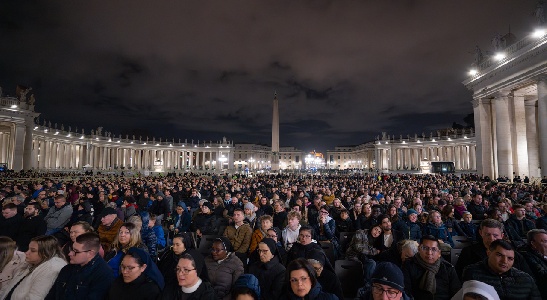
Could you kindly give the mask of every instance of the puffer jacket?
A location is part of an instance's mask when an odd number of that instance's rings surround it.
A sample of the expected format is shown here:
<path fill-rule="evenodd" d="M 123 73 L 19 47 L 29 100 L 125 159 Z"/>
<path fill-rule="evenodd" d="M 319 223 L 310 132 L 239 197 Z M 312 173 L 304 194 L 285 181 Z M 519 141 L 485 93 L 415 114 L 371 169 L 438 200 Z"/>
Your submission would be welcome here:
<path fill-rule="evenodd" d="M 243 262 L 233 253 L 229 253 L 225 260 L 218 262 L 214 261 L 210 255 L 205 258 L 205 262 L 210 281 L 216 293 L 218 299 L 223 299 L 228 300 L 232 298 L 230 294 L 232 286 L 235 282 L 244 272 Z"/>
<path fill-rule="evenodd" d="M 499 275 L 492 272 L 488 266 L 486 260 L 471 265 L 464 269 L 462 281 L 473 280 L 477 280 L 493 286 L 497 292 L 501 300 L 507 300 L 542 299 L 539 291 L 532 277 L 526 273 L 514 268 L 512 268 L 506 273 Z"/>
<path fill-rule="evenodd" d="M 150 217 L 148 212 L 142 212 L 141 214 L 142 222 L 141 235 L 141 239 L 148 249 L 148 252 L 152 258 L 154 260 L 157 256 L 157 237 L 153 229 L 148 227 L 149 221 L 150 221 Z"/>

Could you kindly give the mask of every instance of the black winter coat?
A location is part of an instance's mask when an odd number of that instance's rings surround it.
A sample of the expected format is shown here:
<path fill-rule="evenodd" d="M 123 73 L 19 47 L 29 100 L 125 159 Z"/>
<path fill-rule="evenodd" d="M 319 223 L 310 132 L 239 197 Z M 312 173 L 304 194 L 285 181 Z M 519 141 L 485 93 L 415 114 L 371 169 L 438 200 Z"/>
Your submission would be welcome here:
<path fill-rule="evenodd" d="M 259 261 L 254 263 L 251 266 L 250 264 L 248 273 L 255 275 L 260 283 L 261 299 L 268 300 L 275 300 L 280 299 L 282 295 L 285 290 L 285 268 L 279 261 L 276 256 L 273 259 L 266 263 L 263 263 Z"/>
<path fill-rule="evenodd" d="M 526 260 L 531 269 L 532 273 L 540 292 L 543 299 L 547 299 L 547 260 L 541 254 L 527 246 L 523 250 L 522 255 Z"/>
<path fill-rule="evenodd" d="M 26 252 L 28 249 L 29 244 L 31 239 L 37 236 L 44 235 L 47 229 L 46 221 L 45 223 L 42 215 L 38 215 L 33 217 L 25 218 L 20 224 L 19 230 L 16 241 L 19 251 Z"/>
<path fill-rule="evenodd" d="M 424 291 L 419 288 L 421 278 L 425 274 L 426 270 L 418 264 L 416 256 L 405 261 L 402 268 L 404 276 L 405 286 L 405 292 L 416 299 L 424 300 L 428 299 L 443 300 L 443 299 L 450 300 L 458 291 L 462 285 L 457 275 L 454 267 L 448 262 L 441 258 L 441 265 L 435 277 L 436 281 L 436 291 L 435 296 L 428 292 Z"/>
<path fill-rule="evenodd" d="M 120 275 L 113 283 L 107 295 L 106 300 L 132 300 L 136 299 L 143 300 L 155 300 L 159 298 L 161 291 L 158 285 L 153 281 L 148 278 L 142 273 L 138 278 L 129 283 L 125 283 Z"/>

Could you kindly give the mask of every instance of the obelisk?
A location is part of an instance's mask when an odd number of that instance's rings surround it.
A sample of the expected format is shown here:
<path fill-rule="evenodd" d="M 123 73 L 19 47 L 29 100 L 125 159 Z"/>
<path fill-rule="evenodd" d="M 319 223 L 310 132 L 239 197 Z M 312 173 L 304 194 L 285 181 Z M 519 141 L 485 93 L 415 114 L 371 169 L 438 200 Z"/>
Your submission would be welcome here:
<path fill-rule="evenodd" d="M 273 105 L 272 124 L 272 141 L 271 145 L 272 149 L 271 164 L 271 171 L 275 172 L 279 171 L 279 116 L 278 101 L 276 93 L 274 93 Z"/>

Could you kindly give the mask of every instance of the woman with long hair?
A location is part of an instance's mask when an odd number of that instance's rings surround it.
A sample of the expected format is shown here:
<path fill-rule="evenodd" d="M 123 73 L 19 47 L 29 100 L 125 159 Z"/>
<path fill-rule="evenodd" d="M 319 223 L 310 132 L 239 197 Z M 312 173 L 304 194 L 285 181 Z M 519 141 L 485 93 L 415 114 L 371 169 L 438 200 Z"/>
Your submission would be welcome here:
<path fill-rule="evenodd" d="M 27 268 L 28 264 L 26 263 L 25 256 L 25 252 L 18 251 L 17 246 L 15 241 L 8 237 L 4 236 L 0 236 L 0 290 L 1 290 L 10 283 L 10 282 L 16 275 L 22 271 Z"/>
<path fill-rule="evenodd" d="M 119 228 L 118 234 L 115 238 L 110 251 L 105 255 L 105 259 L 110 267 L 112 268 L 115 279 L 120 275 L 119 268 L 123 257 L 129 248 L 134 247 L 143 249 L 147 249 L 145 245 L 142 242 L 141 238 L 140 231 L 136 225 L 132 223 L 125 223 Z"/>
<path fill-rule="evenodd" d="M 363 203 L 362 205 L 361 212 L 358 217 L 356 223 L 357 227 L 355 228 L 360 229 L 364 229 L 364 225 L 367 220 L 371 217 L 372 213 L 372 209 L 370 203 Z"/>
<path fill-rule="evenodd" d="M 0 299 L 8 299 L 12 300 L 27 299 L 44 299 L 53 285 L 61 269 L 67 264 L 57 240 L 54 236 L 44 236 L 33 237 L 29 244 L 29 250 L 25 253 L 28 266 L 24 270 L 20 272 L 5 286 L 0 290 Z"/>

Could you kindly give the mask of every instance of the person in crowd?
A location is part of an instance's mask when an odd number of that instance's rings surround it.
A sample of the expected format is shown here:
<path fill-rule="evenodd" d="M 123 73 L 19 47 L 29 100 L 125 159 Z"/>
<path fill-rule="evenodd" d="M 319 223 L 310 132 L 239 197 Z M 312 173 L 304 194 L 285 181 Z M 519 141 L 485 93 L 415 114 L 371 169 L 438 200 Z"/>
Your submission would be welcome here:
<path fill-rule="evenodd" d="M 329 214 L 329 207 L 325 205 L 321 206 L 319 211 L 319 215 L 316 222 L 312 225 L 314 232 L 314 236 L 317 241 L 324 241 L 332 243 L 334 248 L 334 252 L 335 258 L 341 257 L 342 251 L 338 239 L 336 235 L 336 222 Z"/>
<path fill-rule="evenodd" d="M 380 205 L 376 204 L 369 207 L 366 206 L 368 205 L 363 205 L 363 212 L 367 211 L 369 208 L 371 212 L 369 216 L 365 219 L 363 216 L 360 220 L 360 224 L 359 229 L 364 229 L 369 230 L 373 227 L 379 224 L 379 222 L 378 218 L 382 213 L 382 208 Z"/>
<path fill-rule="evenodd" d="M 100 237 L 101 245 L 106 252 L 110 251 L 112 244 L 119 233 L 119 230 L 124 223 L 121 219 L 118 218 L 116 210 L 110 207 L 106 207 L 97 218 L 101 221 L 97 231 Z"/>
<path fill-rule="evenodd" d="M 467 206 L 466 208 L 465 203 L 462 197 L 457 197 L 454 201 L 454 206 L 453 204 L 454 210 L 454 218 L 457 220 L 461 220 L 463 217 L 463 212 L 467 211 Z"/>
<path fill-rule="evenodd" d="M 257 247 L 259 242 L 265 237 L 267 230 L 271 228 L 273 225 L 273 217 L 270 215 L 264 215 L 259 218 L 260 225 L 260 228 L 255 229 L 251 237 L 251 240 L 249 248 L 249 253 L 251 254 L 255 251 Z"/>
<path fill-rule="evenodd" d="M 218 299 L 230 299 L 230 291 L 233 284 L 240 275 L 244 273 L 244 267 L 241 261 L 233 252 L 232 246 L 228 238 L 224 237 L 218 237 L 213 243 L 210 256 L 205 257 L 205 262 L 210 281 L 216 293 Z"/>
<path fill-rule="evenodd" d="M 497 205 L 497 207 L 500 211 L 503 222 L 507 221 L 509 218 L 511 214 L 509 207 L 510 207 L 507 202 L 506 199 L 502 199 L 504 200 L 499 201 Z"/>
<path fill-rule="evenodd" d="M 148 252 L 154 261 L 157 257 L 158 238 L 152 227 L 153 227 L 156 221 L 151 219 L 151 213 L 146 211 L 140 213 L 141 221 L 140 230 L 140 234 L 142 242 L 146 247 Z"/>
<path fill-rule="evenodd" d="M 29 243 L 32 238 L 37 236 L 44 235 L 47 230 L 47 226 L 44 220 L 42 215 L 40 214 L 41 208 L 39 203 L 35 202 L 26 205 L 24 212 L 24 218 L 20 225 L 16 239 L 17 244 L 18 248 L 21 252 L 27 252 Z"/>
<path fill-rule="evenodd" d="M 387 299 L 396 300 L 410 300 L 411 298 L 405 293 L 405 284 L 403 272 L 395 264 L 388 262 L 380 262 L 371 275 L 371 285 L 367 285 L 358 291 L 358 297 L 355 299 L 364 300 L 383 300 Z"/>
<path fill-rule="evenodd" d="M 285 278 L 284 280 L 285 272 L 285 268 L 278 257 L 276 243 L 272 238 L 264 238 L 259 244 L 257 250 L 260 260 L 249 266 L 249 273 L 257 277 L 259 281 L 261 294 L 260 295 L 261 299 L 270 300 L 281 299 L 285 289 Z"/>
<path fill-rule="evenodd" d="M 10 238 L 6 236 L 0 236 L 0 290 L 7 286 L 11 284 L 11 280 L 16 277 L 20 273 L 24 272 L 28 267 L 25 257 L 25 253 L 17 250 L 17 246 L 15 241 Z"/>
<path fill-rule="evenodd" d="M 337 235 L 342 232 L 355 232 L 354 223 L 350 218 L 348 210 L 344 208 L 340 212 L 340 214 L 339 221 L 336 221 L 336 231 Z"/>
<path fill-rule="evenodd" d="M 65 257 L 69 257 L 69 253 L 72 248 L 72 246 L 78 236 L 84 233 L 93 232 L 94 232 L 94 230 L 92 226 L 88 223 L 84 221 L 79 221 L 71 225 L 69 232 L 70 239 L 62 248 L 63 253 Z M 98 253 L 99 253 L 101 257 L 104 257 L 104 251 L 101 247 Z"/>
<path fill-rule="evenodd" d="M 522 239 L 526 238 L 527 232 L 535 228 L 534 223 L 530 220 L 526 218 L 526 211 L 524 206 L 519 204 L 514 204 L 512 208 L 513 208 L 514 214 L 512 214 L 506 222 L 506 226 L 512 228 Z"/>
<path fill-rule="evenodd" d="M 123 223 L 119 230 L 118 234 L 115 238 L 110 248 L 111 250 L 105 254 L 105 259 L 111 268 L 114 275 L 116 278 L 120 275 L 119 268 L 123 257 L 129 248 L 136 247 L 143 249 L 148 249 L 143 243 L 141 239 L 140 232 L 135 224 L 131 223 Z"/>
<path fill-rule="evenodd" d="M 86 199 L 81 199 L 75 206 L 74 204 L 72 215 L 67 225 L 69 227 L 73 224 L 77 222 L 82 221 L 92 224 L 93 222 L 93 217 L 92 215 L 93 211 L 93 207 L 91 203 L 91 202 Z"/>
<path fill-rule="evenodd" d="M 217 228 L 215 228 L 215 224 L 217 219 L 213 212 L 214 206 L 208 201 L 203 203 L 201 208 L 201 212 L 196 215 L 192 222 L 191 226 L 191 230 L 196 233 L 197 236 L 201 238 L 202 235 L 217 235 Z"/>
<path fill-rule="evenodd" d="M 284 206 L 283 201 L 279 200 L 278 200 L 274 202 L 274 211 L 273 215 L 272 224 L 273 227 L 282 228 L 286 225 L 287 221 L 287 213 Z"/>
<path fill-rule="evenodd" d="M 388 215 L 382 215 L 378 217 L 379 225 L 382 230 L 380 236 L 376 239 L 374 244 L 375 248 L 381 252 L 389 250 L 392 246 L 396 246 L 398 242 L 404 239 L 404 236 L 402 232 L 398 231 L 392 229 L 392 224 Z"/>
<path fill-rule="evenodd" d="M 69 264 L 63 267 L 45 299 L 50 300 L 56 299 L 61 300 L 78 299 L 99 300 L 104 299 L 114 278 L 111 270 L 109 266 L 99 254 L 101 248 L 99 236 L 93 232 L 86 232 L 78 235 L 74 240 L 70 247 L 68 254 Z M 78 226 L 85 224 L 91 228 L 91 226 L 85 222 L 79 222 L 82 224 L 72 226 L 71 230 Z"/>
<path fill-rule="evenodd" d="M 213 200 L 214 212 L 213 210 L 214 215 L 218 218 L 222 218 L 223 217 L 223 213 L 225 209 L 224 204 L 221 197 L 219 196 L 215 196 Z"/>
<path fill-rule="evenodd" d="M 541 299 L 541 295 L 533 278 L 528 274 L 513 267 L 515 258 L 515 252 L 513 247 L 508 243 L 500 239 L 490 242 L 487 254 L 488 258 L 486 260 L 470 265 L 465 268 L 462 277 L 464 281 L 471 280 L 477 280 L 493 286 L 496 291 L 502 300 Z"/>
<path fill-rule="evenodd" d="M 328 259 L 325 254 L 321 251 L 317 250 L 312 250 L 307 259 L 308 261 L 313 267 L 316 273 L 317 280 L 321 285 L 324 292 L 330 293 L 336 295 L 340 299 L 344 299 L 341 283 Z"/>
<path fill-rule="evenodd" d="M 245 222 L 249 224 L 252 230 L 253 229 L 254 229 L 257 223 L 257 216 L 255 211 L 255 207 L 253 203 L 249 202 L 244 205 L 244 210 L 243 208 L 245 218 Z M 233 211 L 237 210 L 237 208 Z"/>
<path fill-rule="evenodd" d="M 468 299 L 472 300 L 479 299 L 484 300 L 482 299 L 489 300 L 500 300 L 499 296 L 495 289 L 491 285 L 475 280 L 469 280 L 464 282 L 461 289 L 454 295 L 453 300 L 466 300 Z"/>
<path fill-rule="evenodd" d="M 229 239 L 231 243 L 235 253 L 245 265 L 247 261 L 247 253 L 249 249 L 253 232 L 252 228 L 248 223 L 244 222 L 245 218 L 243 209 L 238 208 L 234 209 L 232 218 L 233 224 L 226 227 L 223 235 Z"/>
<path fill-rule="evenodd" d="M 126 221 L 131 217 L 137 215 L 138 213 L 138 205 L 134 202 L 135 198 L 128 196 L 123 197 L 123 202 L 120 208 L 121 215 L 120 219 L 125 222 Z M 104 198 L 104 194 L 100 194 L 99 195 L 100 198 L 103 195 L 102 198 Z M 98 201 L 101 202 L 105 200 L 103 200 Z"/>
<path fill-rule="evenodd" d="M 50 208 L 47 214 L 44 219 L 47 225 L 46 235 L 51 235 L 56 233 L 62 230 L 69 222 L 71 218 L 73 210 L 72 205 L 66 201 L 65 195 L 56 195 L 54 201 L 54 206 Z"/>
<path fill-rule="evenodd" d="M 18 214 L 17 210 L 17 204 L 11 203 L 5 203 L 2 207 L 2 215 L 0 218 L 0 236 L 6 236 L 14 240 L 17 239 L 18 232 L 20 227 L 23 220 L 23 216 Z"/>
<path fill-rule="evenodd" d="M 278 258 L 283 265 L 286 265 L 287 261 L 287 252 L 279 238 L 281 237 L 281 231 L 280 229 L 276 227 L 271 227 L 273 228 L 268 229 L 266 237 L 269 238 L 273 239 L 276 244 Z"/>
<path fill-rule="evenodd" d="M 403 263 L 410 258 L 414 257 L 418 252 L 419 244 L 415 241 L 407 239 L 397 242 L 397 246 L 390 249 L 381 253 L 373 258 L 378 262 L 386 261 L 391 262 L 400 267 L 402 267 Z M 370 270 L 370 274 L 371 274 L 373 270 Z"/>
<path fill-rule="evenodd" d="M 430 235 L 424 235 L 421 240 L 417 255 L 404 261 L 402 268 L 405 280 L 405 291 L 410 295 L 418 299 L 429 299 L 450 300 L 462 286 L 453 266 L 441 257 L 440 241 L 435 237 Z"/>
<path fill-rule="evenodd" d="M 440 212 L 433 210 L 429 216 L 429 221 L 423 231 L 423 235 L 431 235 L 438 239 L 441 245 L 443 252 L 450 252 L 450 250 L 454 245 L 451 233 L 448 230 L 448 229 L 443 222 Z"/>
<path fill-rule="evenodd" d="M 455 213 L 454 207 L 449 204 L 444 206 L 441 212 L 441 219 L 448 231 L 452 236 L 458 235 L 462 235 L 462 231 L 459 226 L 459 221 L 454 217 Z"/>
<path fill-rule="evenodd" d="M 17 273 L 0 291 L 0 299 L 20 300 L 27 299 L 44 299 L 51 288 L 61 269 L 67 264 L 61 250 L 57 240 L 54 236 L 47 235 L 32 238 L 29 244 L 29 248 L 26 253 L 26 260 L 28 267 L 21 272 Z"/>
<path fill-rule="evenodd" d="M 259 300 L 261 295 L 260 286 L 258 279 L 254 275 L 250 274 L 242 274 L 236 281 L 233 286 L 232 291 L 232 300 Z"/>
<path fill-rule="evenodd" d="M 487 209 L 483 203 L 483 196 L 480 194 L 475 194 L 472 201 L 467 206 L 467 211 L 469 211 L 472 215 L 473 216 L 473 220 L 483 220 L 488 217 L 487 216 Z"/>
<path fill-rule="evenodd" d="M 286 272 L 287 284 L 290 288 L 288 290 L 287 299 L 296 300 L 300 299 L 319 300 L 337 300 L 338 298 L 336 295 L 324 292 L 322 289 L 321 285 L 317 280 L 315 271 L 312 265 L 304 258 L 299 258 L 292 261 L 288 264 Z"/>
<path fill-rule="evenodd" d="M 189 231 L 191 222 L 191 217 L 184 202 L 180 201 L 177 205 L 174 216 L 172 219 L 172 224 L 169 225 L 169 229 L 174 232 L 175 235 L 179 233 L 185 232 Z"/>
<path fill-rule="evenodd" d="M 547 232 L 543 229 L 532 229 L 527 234 L 527 244 L 521 252 L 530 267 L 533 276 L 543 299 L 547 299 Z"/>
<path fill-rule="evenodd" d="M 403 236 L 407 239 L 418 241 L 421 239 L 422 235 L 422 229 L 418 223 L 417 224 L 418 218 L 418 213 L 413 209 L 408 209 L 406 215 L 407 213 L 407 218 L 405 221 L 407 231 L 403 232 Z"/>
<path fill-rule="evenodd" d="M 158 299 L 164 286 L 164 281 L 162 276 L 157 267 L 147 252 L 139 248 L 132 247 L 128 249 L 120 264 L 121 276 L 114 280 L 106 297 L 107 300 L 131 300 L 135 299 L 150 300 L 154 300 Z"/>
<path fill-rule="evenodd" d="M 299 237 L 297 242 L 292 244 L 293 245 L 287 254 L 287 262 L 289 263 L 293 260 L 299 258 L 306 258 L 311 251 L 315 249 L 322 250 L 321 246 L 317 242 L 317 241 L 313 239 L 313 228 L 306 226 L 301 226 L 299 233 Z"/>
<path fill-rule="evenodd" d="M 464 212 L 463 213 L 463 220 L 459 225 L 462 235 L 465 236 L 467 240 L 475 242 L 477 238 L 477 226 L 472 220 L 472 215 L 470 212 L 466 211 Z"/>
<path fill-rule="evenodd" d="M 166 217 L 171 213 L 172 208 L 170 203 L 164 199 L 164 196 L 161 192 L 156 195 L 156 199 L 153 203 L 149 210 L 150 213 L 156 215 L 156 222 L 158 225 L 162 225 L 162 220 Z"/>
<path fill-rule="evenodd" d="M 158 251 L 164 249 L 167 245 L 166 235 L 162 225 L 157 223 L 157 216 L 156 216 L 152 214 L 150 216 L 150 220 L 148 225 L 154 232 L 156 236 L 157 240 L 157 245 Z"/>
<path fill-rule="evenodd" d="M 177 300 L 181 299 L 188 300 L 216 300 L 217 298 L 215 291 L 211 283 L 200 278 L 200 271 L 205 267 L 193 258 L 195 257 L 188 253 L 183 253 L 178 261 L 177 266 L 175 271 L 177 275 L 177 285 L 167 286 L 162 294 L 162 300 Z"/>
<path fill-rule="evenodd" d="M 163 275 L 166 286 L 174 285 L 178 285 L 177 275 L 175 271 L 178 262 L 182 255 L 187 253 L 191 255 L 195 261 L 197 261 L 200 266 L 205 266 L 204 256 L 195 249 L 192 234 L 183 232 L 174 236 L 171 248 L 163 253 L 160 257 L 157 265 L 160 271 Z M 204 280 L 209 281 L 207 269 L 203 267 L 198 272 L 198 276 Z"/>
<path fill-rule="evenodd" d="M 463 271 L 466 266 L 479 262 L 487 258 L 487 250 L 492 242 L 499 239 L 504 239 L 504 225 L 499 221 L 491 219 L 486 219 L 481 222 L 479 232 L 482 241 L 470 245 L 463 248 L 461 252 L 455 267 L 459 278 L 462 278 Z M 516 268 L 525 272 L 531 275 L 531 270 L 523 257 L 517 252 L 515 252 L 515 260 L 514 264 Z"/>
<path fill-rule="evenodd" d="M 289 251 L 294 243 L 297 242 L 301 226 L 300 222 L 302 218 L 300 212 L 294 211 L 290 211 L 287 216 L 288 222 L 287 226 L 283 229 L 281 239 L 282 243 L 287 251 Z"/>

